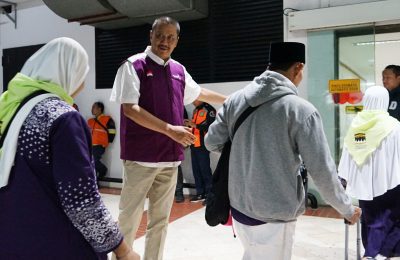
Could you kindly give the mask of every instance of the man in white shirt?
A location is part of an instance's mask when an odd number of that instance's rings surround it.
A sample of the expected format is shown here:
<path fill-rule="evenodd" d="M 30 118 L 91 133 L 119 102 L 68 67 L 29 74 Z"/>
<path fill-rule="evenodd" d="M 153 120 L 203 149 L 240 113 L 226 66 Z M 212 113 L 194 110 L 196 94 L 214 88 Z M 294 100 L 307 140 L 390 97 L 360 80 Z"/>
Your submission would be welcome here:
<path fill-rule="evenodd" d="M 180 27 L 178 22 L 169 17 L 162 17 L 155 20 L 150 33 L 151 45 L 143 52 L 130 57 L 119 69 L 116 76 L 110 100 L 121 104 L 121 157 L 123 161 L 124 183 L 121 193 L 119 223 L 122 232 L 127 242 L 132 244 L 142 216 L 146 195 L 149 199 L 148 218 L 144 259 L 162 259 L 169 217 L 173 201 L 177 175 L 177 168 L 183 159 L 183 147 L 194 143 L 195 137 L 191 132 L 190 128 L 183 126 L 183 107 L 197 99 L 202 101 L 214 103 L 224 103 L 225 96 L 200 87 L 181 64 L 169 57 L 177 45 L 179 38 Z"/>

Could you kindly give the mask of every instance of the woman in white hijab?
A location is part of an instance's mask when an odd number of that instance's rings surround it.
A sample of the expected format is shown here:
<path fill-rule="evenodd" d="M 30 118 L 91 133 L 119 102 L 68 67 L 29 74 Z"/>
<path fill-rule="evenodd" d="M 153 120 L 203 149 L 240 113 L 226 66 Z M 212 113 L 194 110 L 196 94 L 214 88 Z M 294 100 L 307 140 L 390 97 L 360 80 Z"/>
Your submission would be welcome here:
<path fill-rule="evenodd" d="M 358 113 L 352 122 L 344 141 L 344 146 L 338 169 L 340 177 L 346 180 L 348 193 L 358 200 L 363 213 L 361 217 L 362 229 L 362 240 L 365 250 L 364 259 L 384 259 L 391 257 L 400 256 L 400 148 L 400 123 L 387 113 L 389 102 L 389 93 L 384 87 L 376 86 L 367 89 L 363 98 L 364 110 Z"/>
<path fill-rule="evenodd" d="M 139 259 L 138 255 L 125 243 L 119 230 L 102 201 L 97 189 L 91 150 L 91 138 L 85 121 L 76 110 L 72 108 L 73 98 L 83 87 L 84 80 L 89 70 L 87 53 L 79 43 L 69 38 L 58 38 L 49 42 L 28 59 L 21 71 L 10 81 L 7 91 L 0 96 L 0 210 L 0 259 L 107 259 L 107 253 L 113 250 L 120 259 Z"/>

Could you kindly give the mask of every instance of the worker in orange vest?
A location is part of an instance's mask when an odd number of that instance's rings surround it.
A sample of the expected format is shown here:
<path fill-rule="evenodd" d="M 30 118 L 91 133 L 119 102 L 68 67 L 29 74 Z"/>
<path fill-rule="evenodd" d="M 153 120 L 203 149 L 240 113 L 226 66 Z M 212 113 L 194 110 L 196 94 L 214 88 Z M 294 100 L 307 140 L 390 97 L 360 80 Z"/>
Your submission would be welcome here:
<path fill-rule="evenodd" d="M 195 100 L 192 104 L 196 107 L 193 112 L 192 120 L 186 123 L 187 126 L 192 127 L 192 131 L 196 138 L 194 144 L 191 145 L 191 156 L 192 168 L 195 181 L 196 190 L 196 194 L 189 200 L 192 202 L 196 202 L 203 201 L 203 204 L 205 204 L 206 195 L 211 188 L 212 178 L 212 173 L 210 165 L 210 159 L 209 152 L 206 148 L 204 144 L 204 137 L 206 134 L 210 125 L 215 121 L 216 115 L 216 109 L 207 103 Z"/>
<path fill-rule="evenodd" d="M 92 105 L 92 109 L 91 111 L 94 118 L 90 118 L 88 121 L 88 125 L 90 129 L 92 138 L 92 148 L 95 165 L 96 173 L 98 178 L 101 178 L 107 175 L 106 174 L 108 169 L 101 161 L 103 155 L 107 146 L 113 141 L 116 133 L 115 124 L 113 120 L 110 116 L 103 114 L 104 110 L 104 104 L 101 102 L 96 102 Z"/>

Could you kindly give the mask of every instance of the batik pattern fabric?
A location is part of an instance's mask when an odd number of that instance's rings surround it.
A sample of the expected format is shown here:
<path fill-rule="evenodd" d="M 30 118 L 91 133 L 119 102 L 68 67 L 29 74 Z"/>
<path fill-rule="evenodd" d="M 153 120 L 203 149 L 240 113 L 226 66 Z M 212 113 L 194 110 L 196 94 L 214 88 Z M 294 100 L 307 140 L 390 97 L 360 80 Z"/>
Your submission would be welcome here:
<path fill-rule="evenodd" d="M 61 205 L 63 210 L 74 226 L 90 244 L 96 252 L 107 252 L 117 247 L 122 240 L 122 236 L 110 213 L 103 203 L 97 188 L 96 180 L 90 146 L 90 134 L 86 126 L 86 122 L 71 106 L 57 98 L 49 98 L 37 104 L 28 116 L 24 123 L 19 136 L 19 155 L 27 157 L 36 166 L 43 165 L 42 170 L 50 170 L 52 174 L 47 176 L 53 179 L 56 191 L 54 195 Z"/>
<path fill-rule="evenodd" d="M 122 237 L 117 226 L 113 221 L 109 212 L 102 202 L 100 196 L 96 190 L 96 183 L 95 179 L 91 178 L 84 179 L 80 178 L 75 183 L 69 182 L 58 182 L 57 186 L 59 194 L 64 210 L 73 224 L 83 235 L 96 251 L 103 252 L 118 245 Z"/>

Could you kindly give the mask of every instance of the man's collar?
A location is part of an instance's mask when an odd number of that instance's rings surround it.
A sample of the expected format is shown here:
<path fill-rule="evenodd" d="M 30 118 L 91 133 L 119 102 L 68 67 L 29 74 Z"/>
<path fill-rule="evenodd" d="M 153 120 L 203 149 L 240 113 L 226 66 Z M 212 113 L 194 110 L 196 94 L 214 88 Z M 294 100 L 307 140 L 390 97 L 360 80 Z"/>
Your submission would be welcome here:
<path fill-rule="evenodd" d="M 144 51 L 146 54 L 148 56 L 154 61 L 158 64 L 163 66 L 167 66 L 171 59 L 170 57 L 166 62 L 151 51 L 151 46 L 147 46 L 146 50 Z"/>

